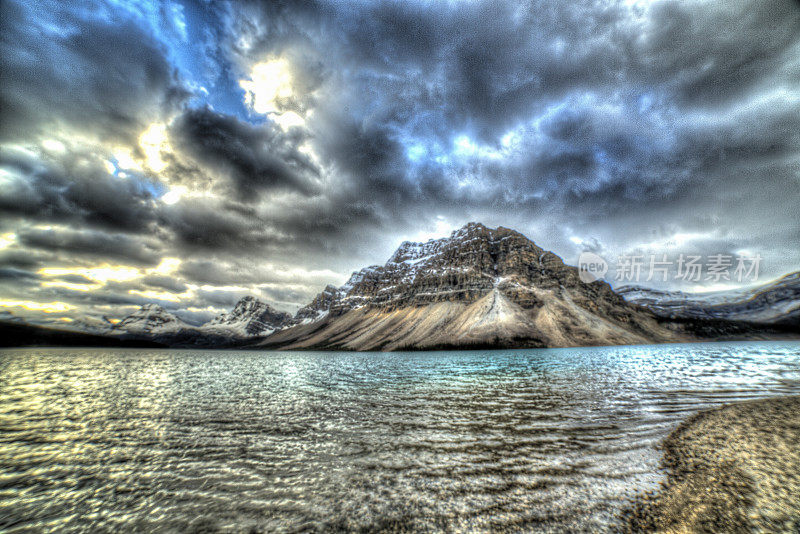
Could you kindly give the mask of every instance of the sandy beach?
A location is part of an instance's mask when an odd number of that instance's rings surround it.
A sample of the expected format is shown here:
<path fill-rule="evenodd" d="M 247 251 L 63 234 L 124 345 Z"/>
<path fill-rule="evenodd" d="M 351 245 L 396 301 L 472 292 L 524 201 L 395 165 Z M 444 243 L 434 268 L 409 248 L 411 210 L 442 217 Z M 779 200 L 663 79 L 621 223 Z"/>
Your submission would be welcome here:
<path fill-rule="evenodd" d="M 800 401 L 800 397 L 794 396 L 733 404 L 700 413 L 687 419 L 664 442 L 664 464 L 669 476 L 659 491 L 641 497 L 625 515 L 627 532 L 697 533 L 740 532 L 800 532 Z"/>

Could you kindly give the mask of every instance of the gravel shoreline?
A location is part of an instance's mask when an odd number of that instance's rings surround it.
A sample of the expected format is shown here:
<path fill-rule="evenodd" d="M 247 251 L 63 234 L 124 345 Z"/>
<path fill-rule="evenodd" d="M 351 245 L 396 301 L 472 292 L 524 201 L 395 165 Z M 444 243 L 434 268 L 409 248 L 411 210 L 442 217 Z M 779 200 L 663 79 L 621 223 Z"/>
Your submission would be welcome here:
<path fill-rule="evenodd" d="M 643 495 L 623 515 L 626 532 L 694 533 L 745 532 L 800 532 L 800 395 L 739 403 L 702 412 L 687 419 L 664 441 L 663 465 L 668 471 L 668 478 L 656 492 Z"/>

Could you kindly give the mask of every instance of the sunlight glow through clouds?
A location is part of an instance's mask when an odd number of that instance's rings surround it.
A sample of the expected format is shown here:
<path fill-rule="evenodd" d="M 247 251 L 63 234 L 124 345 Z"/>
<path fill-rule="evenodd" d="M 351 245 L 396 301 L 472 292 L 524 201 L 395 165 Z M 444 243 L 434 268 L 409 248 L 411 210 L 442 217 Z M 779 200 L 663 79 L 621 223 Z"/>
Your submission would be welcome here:
<path fill-rule="evenodd" d="M 453 146 L 452 155 L 463 158 L 468 157 L 475 157 L 498 160 L 503 158 L 512 146 L 514 139 L 511 137 L 504 136 L 501 140 L 502 147 L 499 149 L 486 145 L 480 145 L 466 135 L 460 135 L 453 140 Z"/>
<path fill-rule="evenodd" d="M 161 199 L 165 204 L 172 205 L 178 202 L 184 196 L 188 193 L 188 189 L 184 186 L 171 186 L 168 192 L 163 195 Z"/>
<path fill-rule="evenodd" d="M 131 281 L 141 276 L 139 269 L 132 267 L 118 265 L 114 266 L 107 264 L 103 264 L 99 266 L 91 268 L 81 267 L 54 267 L 42 268 L 37 272 L 44 276 L 64 276 L 77 275 L 86 277 L 88 279 L 101 283 L 112 281 L 118 282 Z"/>
<path fill-rule="evenodd" d="M 240 80 L 239 85 L 246 91 L 245 102 L 257 112 L 263 114 L 277 111 L 276 102 L 279 98 L 287 98 L 292 96 L 292 79 L 288 62 L 284 59 L 276 59 L 257 64 L 253 67 L 250 80 Z"/>
<path fill-rule="evenodd" d="M 159 198 L 162 202 L 168 205 L 173 205 L 182 200 L 187 199 L 210 198 L 214 198 L 214 194 L 212 191 L 200 189 L 199 188 L 191 189 L 185 185 L 171 184 L 162 184 L 165 188 L 165 192 Z"/>
<path fill-rule="evenodd" d="M 48 280 L 41 283 L 46 287 L 60 287 L 77 291 L 90 291 L 98 289 L 108 282 L 129 282 L 147 275 L 170 275 L 175 273 L 180 266 L 181 260 L 177 258 L 163 258 L 157 267 L 144 270 L 128 266 L 103 264 L 96 267 L 59 267 L 43 268 L 39 270 L 38 274 L 48 277 L 81 276 L 89 280 L 89 283 L 78 283 L 59 280 Z"/>
<path fill-rule="evenodd" d="M 7 308 L 21 308 L 32 311 L 42 311 L 46 313 L 57 313 L 69 311 L 74 308 L 74 307 L 67 303 L 58 301 L 56 302 L 43 303 L 31 301 L 0 301 L 0 307 Z"/>
<path fill-rule="evenodd" d="M 91 283 L 77 283 L 60 280 L 48 280 L 41 283 L 43 287 L 59 287 L 76 291 L 82 291 L 86 292 L 100 289 L 108 282 L 130 282 L 148 275 L 172 276 L 179 268 L 182 261 L 178 258 L 170 257 L 162 259 L 157 267 L 146 269 L 140 269 L 128 266 L 103 264 L 97 267 L 74 267 L 44 268 L 39 270 L 39 274 L 52 277 L 65 276 L 81 276 L 87 278 Z M 191 292 L 187 291 L 180 293 L 165 291 L 130 289 L 127 293 L 151 299 L 174 302 L 179 302 L 183 299 L 191 297 Z M 38 303 L 26 301 L 24 307 L 29 310 L 34 310 L 50 312 L 63 312 L 72 308 L 62 309 L 47 303 Z M 0 303 L 0 306 L 23 306 L 20 304 L 6 304 Z"/>
<path fill-rule="evenodd" d="M 41 144 L 43 148 L 52 152 L 62 153 L 66 150 L 66 146 L 61 141 L 53 139 L 47 139 L 43 140 Z"/>
<path fill-rule="evenodd" d="M 295 112 L 291 111 L 286 112 L 281 114 L 273 114 L 272 118 L 282 129 L 286 130 L 293 127 L 301 126 L 305 124 L 305 119 Z"/>
<path fill-rule="evenodd" d="M 152 274 L 165 275 L 172 274 L 176 272 L 180 266 L 182 262 L 179 258 L 171 257 L 163 258 L 157 267 L 146 270 L 147 274 Z"/>
<path fill-rule="evenodd" d="M 42 287 L 54 287 L 68 289 L 74 291 L 88 292 L 102 288 L 103 284 L 99 283 L 84 284 L 68 282 L 58 280 L 60 281 L 45 281 L 41 283 Z"/>
<path fill-rule="evenodd" d="M 145 161 L 149 168 L 157 173 L 163 171 L 167 164 L 161 159 L 161 151 L 167 148 L 167 130 L 166 125 L 159 123 L 153 123 L 139 136 L 139 144 L 145 154 Z"/>
<path fill-rule="evenodd" d="M 434 229 L 431 231 L 421 231 L 414 236 L 413 240 L 419 242 L 424 242 L 433 239 L 437 239 L 449 236 L 456 227 L 451 224 L 442 216 L 437 216 Z"/>
<path fill-rule="evenodd" d="M 16 242 L 16 234 L 11 232 L 0 234 L 0 249 L 7 248 L 12 245 Z"/>
<path fill-rule="evenodd" d="M 124 169 L 139 171 L 143 171 L 143 168 L 138 161 L 134 158 L 130 149 L 126 148 L 118 148 L 113 154 L 114 158 L 117 162 L 108 162 L 112 165 L 106 165 L 106 169 L 113 169 L 108 172 L 114 173 L 112 172 L 117 171 Z"/>
<path fill-rule="evenodd" d="M 306 120 L 294 111 L 281 111 L 280 100 L 291 98 L 295 93 L 290 63 L 285 59 L 277 58 L 257 64 L 252 68 L 250 79 L 239 80 L 239 85 L 245 92 L 245 104 L 257 113 L 271 116 L 273 121 L 285 130 L 293 126 L 302 126 Z"/>
<path fill-rule="evenodd" d="M 105 167 L 110 174 L 118 173 L 122 176 L 118 171 L 129 170 L 140 172 L 145 171 L 145 166 L 157 174 L 166 168 L 166 164 L 161 157 L 161 152 L 169 150 L 167 127 L 164 123 L 153 123 L 139 135 L 139 147 L 144 154 L 144 159 L 136 157 L 133 150 L 128 147 L 116 147 L 113 152 L 113 160 L 105 161 Z"/>

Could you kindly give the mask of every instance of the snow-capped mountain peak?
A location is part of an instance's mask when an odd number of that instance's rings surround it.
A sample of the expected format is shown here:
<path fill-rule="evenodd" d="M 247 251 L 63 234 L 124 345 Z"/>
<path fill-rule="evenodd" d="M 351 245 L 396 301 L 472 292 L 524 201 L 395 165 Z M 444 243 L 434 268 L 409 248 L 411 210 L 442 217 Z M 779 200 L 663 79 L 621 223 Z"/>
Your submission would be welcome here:
<path fill-rule="evenodd" d="M 241 299 L 230 312 L 221 314 L 204 325 L 202 329 L 215 330 L 226 329 L 245 337 L 259 335 L 266 335 L 285 326 L 291 319 L 291 315 L 276 310 L 266 303 L 261 301 L 254 297 L 249 296 Z"/>
<path fill-rule="evenodd" d="M 328 284 L 309 304 L 298 310 L 291 322 L 292 325 L 303 324 L 307 324 L 321 319 L 327 316 L 331 307 L 335 302 L 339 301 L 346 292 L 349 282 L 340 288 Z"/>
<path fill-rule="evenodd" d="M 126 332 L 132 334 L 158 334 L 173 333 L 185 328 L 191 328 L 188 324 L 183 321 L 157 304 L 148 303 L 140 307 L 140 309 L 125 318 L 114 326 L 113 330 L 119 332 Z"/>

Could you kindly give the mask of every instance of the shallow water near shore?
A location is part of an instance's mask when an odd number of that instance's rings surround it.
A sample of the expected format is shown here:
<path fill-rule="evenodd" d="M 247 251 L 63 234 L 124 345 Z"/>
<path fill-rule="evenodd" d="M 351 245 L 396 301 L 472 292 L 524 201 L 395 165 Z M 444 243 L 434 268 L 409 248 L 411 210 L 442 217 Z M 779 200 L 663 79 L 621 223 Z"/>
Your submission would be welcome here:
<path fill-rule="evenodd" d="M 661 481 L 657 444 L 688 414 L 732 401 L 800 393 L 800 342 L 752 342 L 538 350 L 381 353 L 78 349 L 15 349 L 0 352 L 0 531 L 62 532 L 86 530 L 278 532 L 346 530 L 613 531 L 617 514 L 630 498 Z"/>

